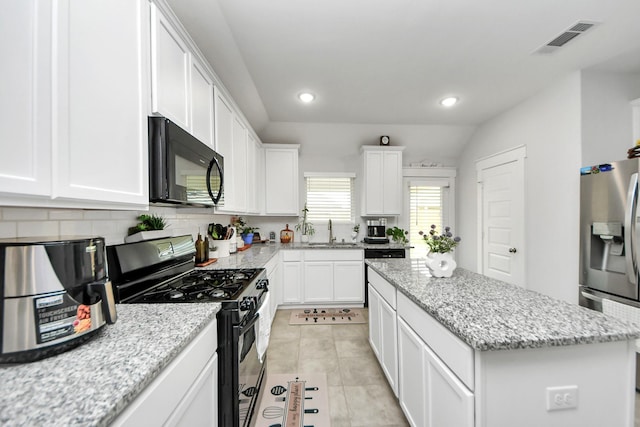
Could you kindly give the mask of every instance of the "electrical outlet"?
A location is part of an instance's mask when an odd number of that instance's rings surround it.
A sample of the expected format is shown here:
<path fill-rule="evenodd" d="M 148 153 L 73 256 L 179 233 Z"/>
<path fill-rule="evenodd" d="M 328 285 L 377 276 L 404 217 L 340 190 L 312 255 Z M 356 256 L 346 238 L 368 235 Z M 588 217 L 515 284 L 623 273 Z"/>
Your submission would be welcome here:
<path fill-rule="evenodd" d="M 577 408 L 578 404 L 578 385 L 571 385 L 573 386 L 549 387 L 546 388 L 547 398 L 547 411 L 552 411 Z"/>

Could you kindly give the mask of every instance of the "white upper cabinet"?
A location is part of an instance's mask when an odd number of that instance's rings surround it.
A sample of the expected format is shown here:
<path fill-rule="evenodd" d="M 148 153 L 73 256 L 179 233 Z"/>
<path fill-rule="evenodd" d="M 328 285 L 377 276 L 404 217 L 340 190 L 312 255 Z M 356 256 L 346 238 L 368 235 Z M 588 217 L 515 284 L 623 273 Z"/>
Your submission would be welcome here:
<path fill-rule="evenodd" d="M 190 130 L 188 101 L 190 93 L 189 75 L 190 69 L 190 53 L 188 47 L 171 23 L 155 5 L 151 3 L 151 64 L 152 86 L 152 109 L 154 113 L 162 114 L 186 130 Z"/>
<path fill-rule="evenodd" d="M 214 97 L 213 93 L 214 81 L 211 73 L 193 52 L 187 40 L 187 36 L 178 31 L 175 24 L 155 4 L 151 4 L 151 65 L 152 87 L 152 109 L 153 113 L 165 116 L 206 144 L 213 147 L 214 127 Z"/>
<path fill-rule="evenodd" d="M 402 152 L 405 147 L 392 147 L 362 146 L 362 153 L 362 210 L 361 215 L 365 216 L 382 215 L 380 216 L 390 215 L 394 216 L 402 214 Z"/>
<path fill-rule="evenodd" d="M 233 168 L 233 131 L 234 115 L 232 107 L 230 103 L 217 87 L 214 87 L 215 133 L 215 150 L 223 156 L 224 164 L 224 184 L 223 197 L 218 205 L 218 210 L 223 211 L 231 209 L 233 202 L 232 200 L 234 192 L 234 182 L 231 178 L 230 172 Z"/>
<path fill-rule="evenodd" d="M 214 146 L 214 85 L 210 76 L 204 67 L 198 61 L 194 60 L 191 63 L 191 103 L 192 133 L 198 139 L 213 148 Z"/>
<path fill-rule="evenodd" d="M 240 213 L 246 212 L 247 208 L 247 129 L 238 116 L 234 114 L 233 123 L 233 144 L 232 167 L 230 171 L 226 175 L 227 179 L 232 179 L 234 183 L 234 193 L 232 198 L 233 202 L 231 210 Z"/>
<path fill-rule="evenodd" d="M 0 140 L 0 192 L 4 193 L 48 196 L 51 191 L 51 59 L 51 3 L 32 0 L 12 0 L 4 3 L 5 13 L 0 13 L 0 27 L 3 35 L 0 41 L 0 55 L 8 61 L 0 69 L 0 113 L 3 119 L 3 136 Z"/>
<path fill-rule="evenodd" d="M 299 180 L 298 171 L 298 156 L 299 144 L 263 144 L 265 160 L 265 215 L 278 215 L 297 216 L 299 213 L 299 203 L 298 184 Z"/>
<path fill-rule="evenodd" d="M 3 33 L 0 50 L 5 58 L 12 58 L 12 67 L 1 67 L 3 91 L 0 108 L 8 124 L 7 136 L 0 143 L 3 154 L 0 158 L 0 188 L 4 205 L 110 208 L 145 208 L 148 203 L 147 152 L 149 5 L 145 0 L 130 1 L 69 0 L 58 2 L 12 1 L 11 12 L 0 17 Z"/>
<path fill-rule="evenodd" d="M 260 163 L 262 159 L 261 154 L 261 149 L 255 137 L 249 131 L 247 139 L 247 162 L 246 166 L 247 174 L 247 189 L 246 193 L 247 201 L 247 213 L 258 214 L 260 213 L 260 202 L 259 198 L 262 193 L 261 185 L 264 185 L 264 181 L 259 178 L 263 169 Z"/>

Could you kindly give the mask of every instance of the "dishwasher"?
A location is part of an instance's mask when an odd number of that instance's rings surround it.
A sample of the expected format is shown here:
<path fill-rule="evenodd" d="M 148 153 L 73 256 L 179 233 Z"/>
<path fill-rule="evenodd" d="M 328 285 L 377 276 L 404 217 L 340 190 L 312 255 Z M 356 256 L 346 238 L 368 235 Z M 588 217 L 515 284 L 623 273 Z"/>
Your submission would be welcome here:
<path fill-rule="evenodd" d="M 395 258 L 406 258 L 406 248 L 364 248 L 364 258 L 367 259 Z M 365 294 L 364 306 L 368 308 L 368 269 L 365 263 L 365 289 L 364 296 Z"/>

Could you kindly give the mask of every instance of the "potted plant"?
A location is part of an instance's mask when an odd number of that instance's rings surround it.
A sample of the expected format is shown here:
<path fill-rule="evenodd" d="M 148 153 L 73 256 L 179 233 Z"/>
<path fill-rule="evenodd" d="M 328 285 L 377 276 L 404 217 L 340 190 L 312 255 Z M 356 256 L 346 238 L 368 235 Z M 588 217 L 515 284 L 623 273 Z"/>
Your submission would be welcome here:
<path fill-rule="evenodd" d="M 409 240 L 406 236 L 407 236 L 408 232 L 403 229 L 396 226 L 393 227 L 386 230 L 386 234 L 391 237 L 394 242 L 398 244 L 405 245 L 407 244 Z"/>
<path fill-rule="evenodd" d="M 236 228 L 237 232 L 241 235 L 243 242 L 248 245 L 252 244 L 255 230 L 259 229 L 259 227 L 253 227 L 248 225 L 241 216 L 240 216 L 233 219 L 232 223 Z"/>
<path fill-rule="evenodd" d="M 128 243 L 156 238 L 166 237 L 171 234 L 164 230 L 168 226 L 165 220 L 162 216 L 155 214 L 143 214 L 137 217 L 139 223 L 133 227 L 130 227 L 128 231 L 128 236 L 123 240 Z"/>
<path fill-rule="evenodd" d="M 419 232 L 429 247 L 429 251 L 427 255 L 426 264 L 433 277 L 450 277 L 455 269 L 457 264 L 453 258 L 452 252 L 461 240 L 460 237 L 454 237 L 449 226 L 445 227 L 442 233 L 438 234 L 436 225 L 431 225 L 429 233 Z"/>
<path fill-rule="evenodd" d="M 308 210 L 306 201 L 304 207 L 302 211 L 302 219 L 295 227 L 296 230 L 301 232 L 301 242 L 305 243 L 309 241 L 309 238 L 315 234 L 315 230 L 312 223 L 308 222 L 307 218 Z"/>

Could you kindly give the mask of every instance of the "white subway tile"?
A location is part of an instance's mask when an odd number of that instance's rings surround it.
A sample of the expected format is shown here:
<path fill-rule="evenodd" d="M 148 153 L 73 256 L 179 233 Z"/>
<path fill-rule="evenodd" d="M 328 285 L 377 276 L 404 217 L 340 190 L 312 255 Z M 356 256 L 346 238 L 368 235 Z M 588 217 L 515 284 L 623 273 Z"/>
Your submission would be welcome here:
<path fill-rule="evenodd" d="M 99 236 L 115 235 L 117 232 L 117 225 L 112 221 L 92 221 L 92 234 Z"/>
<path fill-rule="evenodd" d="M 87 220 L 98 220 L 111 219 L 111 211 L 103 210 L 85 210 L 84 213 L 84 219 Z"/>
<path fill-rule="evenodd" d="M 92 232 L 91 223 L 87 221 L 60 221 L 60 236 L 92 236 Z"/>
<path fill-rule="evenodd" d="M 13 238 L 17 237 L 17 223 L 15 222 L 3 221 L 4 222 L 0 222 L 0 238 Z"/>
<path fill-rule="evenodd" d="M 79 209 L 75 210 L 54 209 L 49 211 L 49 220 L 83 220 L 83 211 Z"/>
<path fill-rule="evenodd" d="M 137 224 L 137 218 L 140 214 L 135 211 L 111 211 L 111 218 L 113 219 L 124 220 L 129 220 L 133 222 L 135 221 Z"/>
<path fill-rule="evenodd" d="M 32 220 L 39 221 L 48 220 L 48 210 L 44 209 L 30 208 L 14 208 L 8 207 L 3 209 L 3 219 L 6 220 L 27 221 Z"/>
<path fill-rule="evenodd" d="M 55 221 L 28 221 L 26 222 L 18 222 L 17 226 L 18 237 L 38 237 L 55 236 L 59 236 L 59 222 Z"/>

